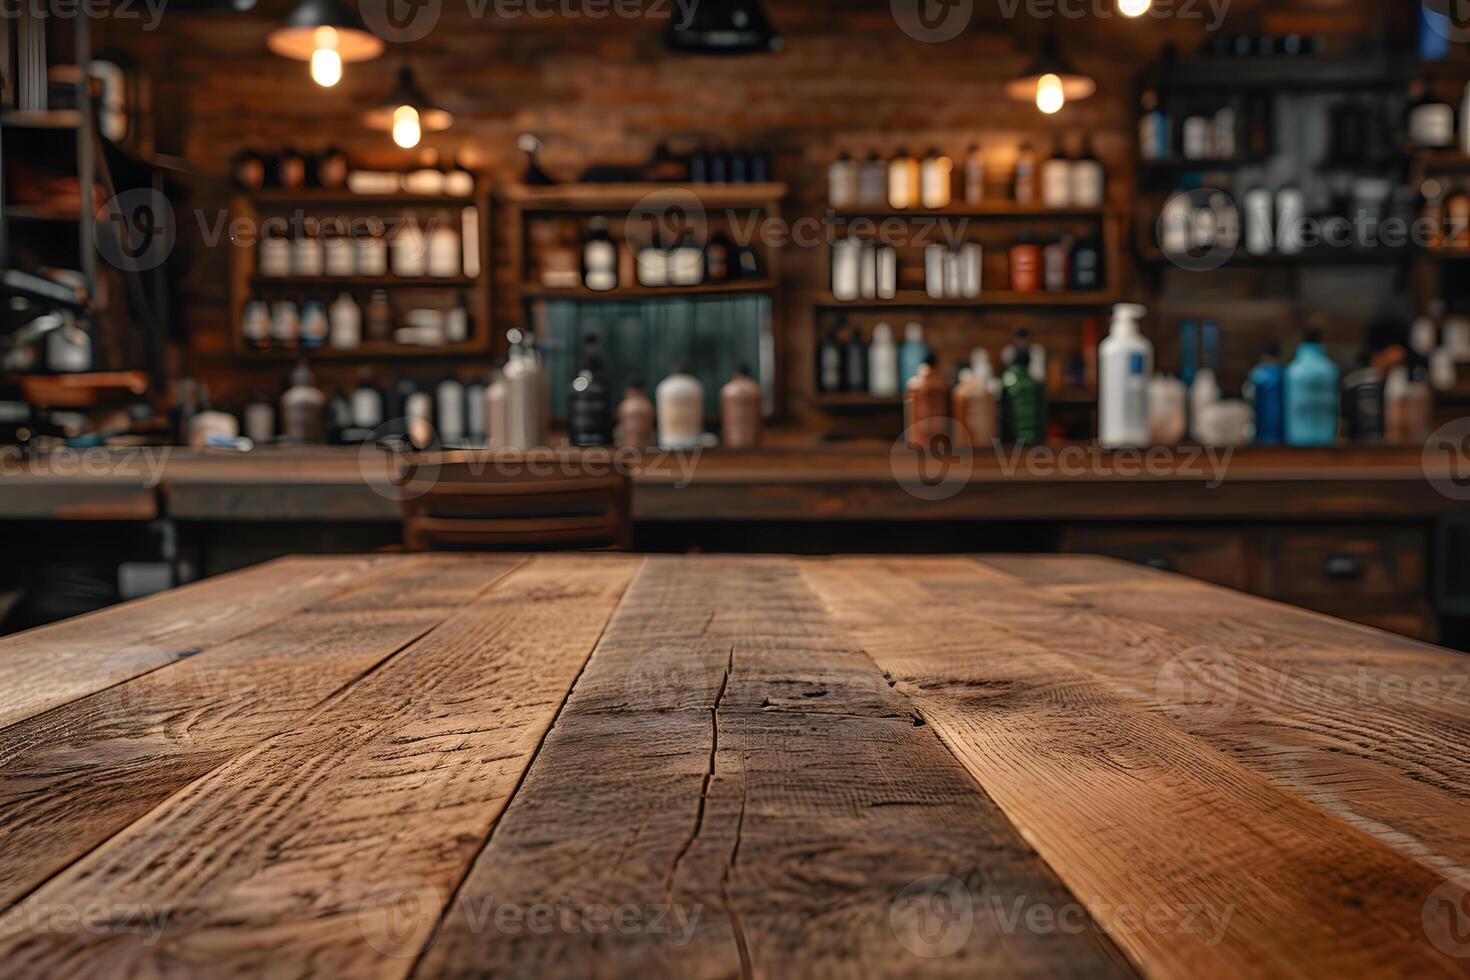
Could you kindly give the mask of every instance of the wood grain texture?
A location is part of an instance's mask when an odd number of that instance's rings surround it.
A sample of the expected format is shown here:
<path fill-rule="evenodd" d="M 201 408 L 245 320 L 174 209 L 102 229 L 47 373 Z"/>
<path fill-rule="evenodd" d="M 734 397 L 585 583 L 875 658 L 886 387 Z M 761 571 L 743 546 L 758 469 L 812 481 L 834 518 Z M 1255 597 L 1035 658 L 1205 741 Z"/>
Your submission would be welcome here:
<path fill-rule="evenodd" d="M 1113 682 L 1076 651 L 1094 645 L 1099 654 L 1130 655 L 1118 637 L 1069 632 L 1053 610 L 1034 611 L 1023 594 L 1007 594 L 997 572 L 948 560 L 803 562 L 803 573 L 830 607 L 838 623 L 899 681 L 946 743 L 1134 962 L 1148 975 L 1313 975 L 1322 971 L 1395 975 L 1466 974 L 1470 962 L 1448 955 L 1425 934 L 1431 917 L 1457 914 L 1430 902 L 1437 889 L 1447 889 L 1454 902 L 1470 902 L 1463 887 L 1380 840 L 1323 811 L 1231 758 Z M 974 598 L 995 589 L 995 604 L 1053 619 L 1053 646 L 1044 646 L 1002 626 L 1004 611 L 972 611 Z M 963 587 L 963 600 L 943 597 L 957 582 Z"/>
<path fill-rule="evenodd" d="M 637 560 L 536 559 L 515 570 L 493 589 L 278 734 L 186 786 L 157 808 L 43 886 L 0 919 L 0 957 L 17 973 L 96 976 L 214 973 L 305 975 L 399 976 L 406 972 L 440 910 L 507 800 L 637 567 Z M 102 928 L 81 930 L 67 912 L 93 905 L 107 912 Z M 142 935 L 123 926 L 137 922 L 147 925 Z"/>
<path fill-rule="evenodd" d="M 517 795 L 451 905 L 417 976 L 656 976 L 979 975 L 1107 976 L 1127 969 L 1084 913 L 1070 932 L 1033 933 L 1004 917 L 1018 906 L 1068 907 L 1070 896 L 927 728 L 917 724 L 912 705 L 838 629 L 788 560 L 650 558 L 609 627 Z"/>
<path fill-rule="evenodd" d="M 230 574 L 56 624 L 0 638 L 0 728 L 234 638 L 361 584 L 367 574 L 387 575 L 390 565 L 381 558 L 288 559 Z"/>
<path fill-rule="evenodd" d="M 4 908 L 205 773 L 299 721 L 301 715 L 449 617 L 517 564 L 512 560 L 463 560 L 427 567 L 414 563 L 399 565 L 391 575 L 210 650 L 43 713 L 0 731 L 0 818 L 0 908 Z"/>

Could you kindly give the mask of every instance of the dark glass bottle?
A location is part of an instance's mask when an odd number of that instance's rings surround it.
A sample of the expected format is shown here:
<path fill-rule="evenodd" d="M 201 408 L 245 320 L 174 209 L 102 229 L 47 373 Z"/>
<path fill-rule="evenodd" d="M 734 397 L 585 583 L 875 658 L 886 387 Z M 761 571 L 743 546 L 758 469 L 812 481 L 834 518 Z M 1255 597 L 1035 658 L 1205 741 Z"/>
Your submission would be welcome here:
<path fill-rule="evenodd" d="M 861 330 L 854 326 L 844 346 L 844 378 L 847 390 L 855 392 L 866 392 L 869 387 L 868 371 L 869 361 L 868 345 L 864 342 Z"/>
<path fill-rule="evenodd" d="M 1008 442 L 1022 444 L 1039 444 L 1044 441 L 1046 425 L 1046 406 L 1044 386 L 1030 375 L 1030 350 L 1021 339 L 1018 343 L 1014 361 L 1006 368 L 1001 377 L 1001 402 L 1000 409 L 1002 438 Z"/>
<path fill-rule="evenodd" d="M 582 369 L 572 381 L 568 404 L 568 423 L 570 442 L 579 447 L 605 446 L 612 443 L 613 425 L 613 410 L 611 389 L 603 369 L 603 360 L 600 350 L 600 342 L 595 338 L 588 338 Z"/>
<path fill-rule="evenodd" d="M 843 348 L 838 338 L 837 328 L 834 326 L 828 330 L 818 347 L 818 390 L 823 393 L 838 393 L 844 390 L 843 368 L 845 359 Z"/>

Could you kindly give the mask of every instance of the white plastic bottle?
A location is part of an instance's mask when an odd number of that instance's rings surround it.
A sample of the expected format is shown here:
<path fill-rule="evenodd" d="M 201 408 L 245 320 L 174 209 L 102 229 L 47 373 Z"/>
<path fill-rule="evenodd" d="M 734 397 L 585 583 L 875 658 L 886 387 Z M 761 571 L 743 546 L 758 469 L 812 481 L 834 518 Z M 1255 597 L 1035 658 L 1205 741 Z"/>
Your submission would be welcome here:
<path fill-rule="evenodd" d="M 898 371 L 897 350 L 891 326 L 885 322 L 875 325 L 872 342 L 869 346 L 869 393 L 876 397 L 889 398 L 898 396 Z"/>
<path fill-rule="evenodd" d="M 329 317 L 330 326 L 329 343 L 333 349 L 355 349 L 361 345 L 361 310 L 350 295 L 344 292 L 339 295 L 330 308 Z"/>
<path fill-rule="evenodd" d="M 656 412 L 658 443 L 660 449 L 693 449 L 698 447 L 704 430 L 704 388 L 700 381 L 682 369 L 677 369 L 656 387 Z"/>
<path fill-rule="evenodd" d="M 1221 400 L 1222 392 L 1214 371 L 1211 367 L 1200 367 L 1196 373 L 1189 391 L 1190 412 L 1189 417 L 1189 434 L 1193 440 L 1203 445 L 1207 444 L 1205 421 L 1211 408 Z"/>
<path fill-rule="evenodd" d="M 1149 438 L 1149 384 L 1153 374 L 1153 349 L 1151 343 L 1142 335 L 1139 322 L 1146 311 L 1143 307 L 1133 304 L 1115 305 L 1108 336 L 1100 343 L 1098 361 L 1099 443 L 1108 448 L 1148 446 Z"/>
<path fill-rule="evenodd" d="M 525 451 L 545 444 L 547 407 L 544 393 L 546 389 L 545 372 L 534 349 L 529 346 L 522 346 L 523 334 L 517 329 L 509 332 L 511 344 L 511 356 L 504 370 L 505 392 L 506 396 L 505 449 Z"/>

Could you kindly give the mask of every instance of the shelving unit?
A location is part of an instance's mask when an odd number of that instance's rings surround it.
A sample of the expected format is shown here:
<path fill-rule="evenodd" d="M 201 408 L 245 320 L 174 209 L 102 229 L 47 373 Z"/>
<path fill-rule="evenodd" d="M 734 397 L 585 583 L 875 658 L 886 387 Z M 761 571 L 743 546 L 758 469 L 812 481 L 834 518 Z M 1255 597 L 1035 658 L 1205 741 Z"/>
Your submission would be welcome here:
<path fill-rule="evenodd" d="M 828 293 L 820 297 L 815 304 L 819 309 L 858 310 L 874 310 L 889 309 L 912 310 L 924 309 L 971 310 L 1033 308 L 1096 308 L 1110 306 L 1120 301 L 1120 295 L 1111 292 L 1079 291 L 1023 293 L 1006 290 L 982 290 L 981 296 L 973 298 L 935 298 L 919 291 L 900 291 L 892 301 L 883 299 L 848 301 L 840 300 Z"/>
<path fill-rule="evenodd" d="M 486 190 L 470 196 L 405 194 L 358 194 L 346 189 L 303 188 L 294 190 L 264 189 L 234 197 L 230 221 L 242 221 L 258 237 L 266 219 L 284 217 L 351 222 L 369 218 L 392 219 L 427 216 L 446 219 L 462 233 L 461 212 L 468 207 L 476 209 L 479 275 L 446 277 L 261 275 L 258 270 L 258 242 L 241 243 L 231 249 L 231 327 L 238 353 L 245 358 L 268 360 L 294 360 L 391 361 L 401 359 L 487 357 L 492 347 L 492 309 L 491 198 Z M 473 322 L 468 342 L 434 347 L 366 341 L 355 349 L 293 347 L 261 350 L 248 344 L 242 330 L 243 311 L 253 298 L 269 301 L 303 295 L 329 305 L 338 293 L 349 292 L 365 314 L 369 293 L 380 289 L 389 291 L 396 322 L 400 322 L 414 300 L 425 307 L 447 307 L 446 292 L 456 291 L 465 293 Z"/>

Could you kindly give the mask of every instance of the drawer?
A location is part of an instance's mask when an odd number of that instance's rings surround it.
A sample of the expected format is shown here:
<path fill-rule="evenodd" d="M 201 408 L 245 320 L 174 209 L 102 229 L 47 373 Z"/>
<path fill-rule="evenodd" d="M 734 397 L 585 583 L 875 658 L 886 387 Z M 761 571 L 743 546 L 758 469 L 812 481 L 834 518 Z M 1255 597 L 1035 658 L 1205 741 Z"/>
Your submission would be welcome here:
<path fill-rule="evenodd" d="M 1312 600 L 1331 601 L 1398 597 L 1422 599 L 1426 592 L 1427 534 L 1419 527 L 1394 528 L 1336 527 L 1266 530 L 1262 536 L 1262 592 L 1272 597 L 1287 600 Z"/>
<path fill-rule="evenodd" d="M 1233 530 L 1192 527 L 1155 526 L 1144 528 L 1093 526 L 1078 526 L 1067 529 L 1063 548 L 1070 553 L 1098 554 L 1181 574 L 1207 582 L 1239 590 L 1248 590 L 1251 584 L 1249 552 L 1244 535 Z"/>

